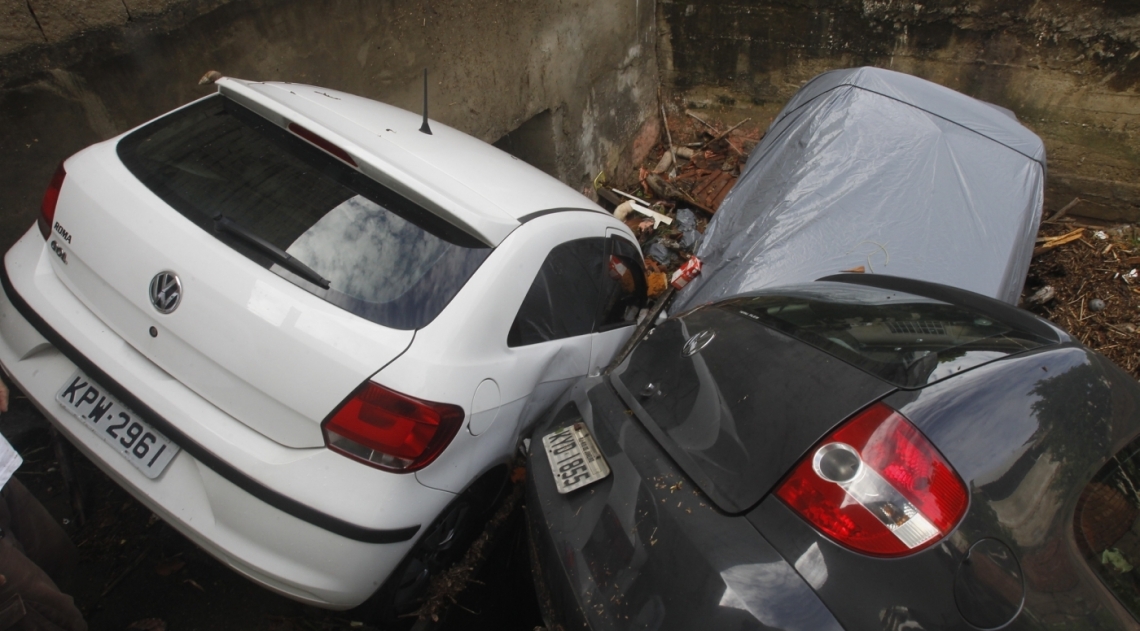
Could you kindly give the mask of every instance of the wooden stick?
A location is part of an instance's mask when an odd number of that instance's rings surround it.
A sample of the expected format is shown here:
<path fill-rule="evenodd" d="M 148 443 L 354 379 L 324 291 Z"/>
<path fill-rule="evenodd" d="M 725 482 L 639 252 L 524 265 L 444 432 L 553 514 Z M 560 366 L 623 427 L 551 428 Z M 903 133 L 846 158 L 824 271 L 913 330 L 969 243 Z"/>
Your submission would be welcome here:
<path fill-rule="evenodd" d="M 663 104 L 661 106 L 661 110 L 669 147 L 669 151 L 672 157 L 672 164 L 670 170 L 670 178 L 675 177 L 677 160 L 673 144 L 671 138 L 671 134 L 669 129 L 667 115 Z"/>
<path fill-rule="evenodd" d="M 1053 222 L 1064 216 L 1070 210 L 1082 201 L 1080 197 L 1073 197 L 1075 198 L 1060 210 L 1046 220 L 1048 222 Z"/>
<path fill-rule="evenodd" d="M 1032 255 L 1034 257 L 1068 243 L 1075 241 L 1080 240 L 1084 232 L 1084 228 L 1079 228 L 1071 232 L 1061 236 L 1049 239 L 1042 245 L 1035 248 Z"/>
<path fill-rule="evenodd" d="M 715 131 L 716 129 L 715 127 L 696 115 L 686 110 L 686 114 L 691 117 L 698 121 L 707 127 Z"/>
<path fill-rule="evenodd" d="M 726 137 L 730 133 L 745 123 L 750 121 L 751 117 L 745 119 L 703 144 L 698 150 L 698 151 L 702 150 L 711 144 Z"/>

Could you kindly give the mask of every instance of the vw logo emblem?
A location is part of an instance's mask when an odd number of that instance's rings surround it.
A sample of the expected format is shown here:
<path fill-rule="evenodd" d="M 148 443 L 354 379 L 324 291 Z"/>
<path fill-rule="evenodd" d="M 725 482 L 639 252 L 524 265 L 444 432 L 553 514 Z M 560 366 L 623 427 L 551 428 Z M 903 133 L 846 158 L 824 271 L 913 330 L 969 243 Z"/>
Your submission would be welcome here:
<path fill-rule="evenodd" d="M 152 280 L 149 287 L 149 298 L 155 309 L 161 313 L 168 314 L 174 311 L 180 303 L 182 287 L 179 277 L 173 271 L 164 271 L 157 274 Z"/>
<path fill-rule="evenodd" d="M 683 347 L 682 352 L 683 356 L 689 357 L 704 349 L 715 337 L 715 332 L 711 330 L 704 330 L 694 335 L 687 340 Z"/>

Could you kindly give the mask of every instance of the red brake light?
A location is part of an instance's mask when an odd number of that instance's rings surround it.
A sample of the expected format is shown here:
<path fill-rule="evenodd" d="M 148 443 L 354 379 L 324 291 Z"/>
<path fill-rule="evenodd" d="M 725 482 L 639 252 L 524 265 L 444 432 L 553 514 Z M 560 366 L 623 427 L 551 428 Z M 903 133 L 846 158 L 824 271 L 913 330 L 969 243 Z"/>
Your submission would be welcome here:
<path fill-rule="evenodd" d="M 427 402 L 403 395 L 367 381 L 322 424 L 326 443 L 330 449 L 374 467 L 390 471 L 407 472 L 418 470 L 430 464 L 452 440 L 462 424 L 464 411 L 456 405 Z"/>
<path fill-rule="evenodd" d="M 965 485 L 933 445 L 904 417 L 880 402 L 870 407 L 832 432 L 799 463 L 777 489 L 777 496 L 802 517 L 831 538 L 854 550 L 877 556 L 902 556 L 929 547 L 949 533 L 965 513 L 969 499 Z"/>
<path fill-rule="evenodd" d="M 61 162 L 57 168 L 50 181 L 47 189 L 44 194 L 41 206 L 41 214 L 37 221 L 38 226 L 41 233 L 45 240 L 50 236 L 54 220 L 54 216 L 60 192 L 66 173 Z"/>
<path fill-rule="evenodd" d="M 295 134 L 326 151 L 346 163 L 354 167 L 359 167 L 353 159 L 347 152 L 335 144 L 304 127 L 292 122 L 288 123 L 288 129 Z"/>

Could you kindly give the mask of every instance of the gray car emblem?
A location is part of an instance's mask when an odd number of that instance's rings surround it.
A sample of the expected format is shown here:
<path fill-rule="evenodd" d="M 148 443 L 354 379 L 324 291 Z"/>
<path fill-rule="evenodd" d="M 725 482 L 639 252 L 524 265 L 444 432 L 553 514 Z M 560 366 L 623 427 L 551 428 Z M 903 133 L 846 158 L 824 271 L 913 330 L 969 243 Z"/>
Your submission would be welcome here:
<path fill-rule="evenodd" d="M 168 314 L 174 311 L 180 303 L 182 292 L 182 286 L 179 277 L 173 271 L 164 271 L 157 274 L 150 283 L 149 292 L 150 301 L 156 310 L 164 314 Z"/>
<path fill-rule="evenodd" d="M 715 332 L 711 330 L 704 330 L 694 335 L 687 340 L 683 347 L 682 352 L 683 356 L 689 357 L 699 352 L 709 344 L 716 336 Z"/>

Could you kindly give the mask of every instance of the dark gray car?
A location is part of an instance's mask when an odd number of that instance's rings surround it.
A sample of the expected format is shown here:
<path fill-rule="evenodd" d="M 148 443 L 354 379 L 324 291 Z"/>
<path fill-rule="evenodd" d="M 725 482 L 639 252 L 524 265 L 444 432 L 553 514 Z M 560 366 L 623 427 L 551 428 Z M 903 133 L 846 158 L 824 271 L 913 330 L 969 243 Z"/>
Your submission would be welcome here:
<path fill-rule="evenodd" d="M 610 375 L 583 379 L 558 403 L 534 433 L 529 448 L 527 511 L 537 588 L 551 629 L 956 629 L 1135 628 L 1140 599 L 1140 464 L 1140 387 L 1129 375 L 1045 321 L 987 297 L 941 285 L 876 275 L 844 275 L 717 302 L 664 321 Z"/>

